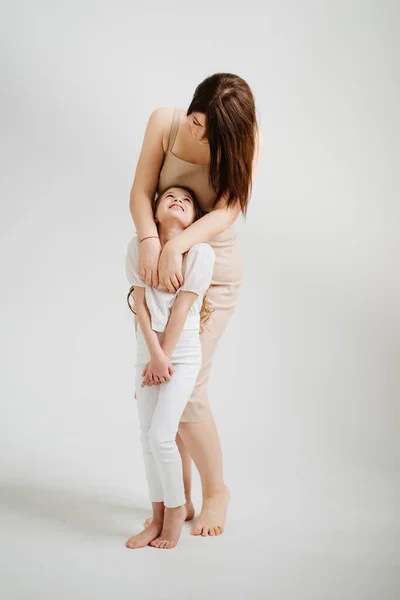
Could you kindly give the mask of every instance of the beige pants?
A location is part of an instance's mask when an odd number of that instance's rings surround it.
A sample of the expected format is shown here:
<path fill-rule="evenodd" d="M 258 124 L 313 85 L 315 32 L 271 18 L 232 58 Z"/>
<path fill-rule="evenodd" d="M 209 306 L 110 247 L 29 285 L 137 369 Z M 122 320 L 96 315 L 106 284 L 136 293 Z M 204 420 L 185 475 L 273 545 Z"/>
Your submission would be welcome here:
<path fill-rule="evenodd" d="M 235 226 L 231 226 L 230 228 L 219 234 L 214 240 L 207 242 L 214 248 L 216 256 L 212 281 L 207 293 L 210 307 L 213 311 L 212 315 L 204 326 L 200 336 L 202 347 L 202 365 L 192 394 L 180 418 L 180 422 L 199 422 L 208 420 L 212 415 L 208 399 L 207 385 L 212 365 L 212 361 L 219 339 L 226 328 L 235 308 L 243 273 L 241 253 L 235 231 Z M 135 330 L 137 326 L 137 320 L 135 316 Z"/>

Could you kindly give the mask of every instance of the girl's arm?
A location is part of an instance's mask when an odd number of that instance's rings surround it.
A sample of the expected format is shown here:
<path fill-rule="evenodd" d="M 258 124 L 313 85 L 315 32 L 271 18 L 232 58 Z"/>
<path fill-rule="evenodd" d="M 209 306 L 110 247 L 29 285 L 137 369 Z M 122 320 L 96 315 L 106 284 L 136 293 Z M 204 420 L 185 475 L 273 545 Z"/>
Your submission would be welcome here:
<path fill-rule="evenodd" d="M 171 379 L 174 370 L 170 360 L 161 347 L 157 332 L 152 329 L 151 324 L 151 316 L 145 298 L 145 288 L 140 286 L 135 286 L 134 290 L 137 318 L 143 333 L 144 338 L 150 354 L 150 360 L 145 367 L 142 373 L 143 378 L 141 386 L 150 385 L 157 385 L 163 382 Z"/>
<path fill-rule="evenodd" d="M 194 247 L 189 250 L 186 257 L 185 276 L 185 281 L 174 301 L 161 345 L 165 354 L 170 358 L 181 333 L 190 309 L 197 296 L 204 295 L 211 284 L 215 263 L 215 251 L 209 244 L 202 244 Z"/>
<path fill-rule="evenodd" d="M 171 359 L 173 351 L 183 329 L 189 310 L 196 298 L 197 294 L 194 292 L 181 290 L 177 296 L 173 304 L 161 344 L 161 347 L 166 356 Z"/>
<path fill-rule="evenodd" d="M 151 317 L 145 298 L 145 287 L 135 286 L 134 289 L 134 295 L 136 310 L 138 321 L 144 336 L 149 351 L 152 358 L 159 357 L 162 352 L 157 333 L 151 328 Z"/>

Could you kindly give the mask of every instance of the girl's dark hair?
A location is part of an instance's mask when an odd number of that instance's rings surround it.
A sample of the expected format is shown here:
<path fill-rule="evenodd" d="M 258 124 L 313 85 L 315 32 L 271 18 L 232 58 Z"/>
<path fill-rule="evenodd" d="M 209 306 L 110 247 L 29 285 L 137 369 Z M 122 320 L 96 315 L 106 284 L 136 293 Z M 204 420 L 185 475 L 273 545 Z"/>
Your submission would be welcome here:
<path fill-rule="evenodd" d="M 196 87 L 193 98 L 187 111 L 187 117 L 193 112 L 203 113 L 207 116 L 206 128 L 210 151 L 209 183 L 215 190 L 217 194 L 216 202 L 226 193 L 228 206 L 239 200 L 243 215 L 246 216 L 249 198 L 252 190 L 252 172 L 256 146 L 256 137 L 258 133 L 258 126 L 254 96 L 249 86 L 244 79 L 234 74 L 228 73 L 215 73 L 204 80 Z"/>
<path fill-rule="evenodd" d="M 193 221 L 194 222 L 203 216 L 203 211 L 196 195 L 191 188 L 187 186 L 177 185 L 170 185 L 165 188 L 158 194 L 153 203 L 153 213 L 155 218 L 158 205 L 162 198 L 169 189 L 174 188 L 184 189 L 192 198 L 195 206 L 195 215 Z M 211 309 L 206 291 L 203 297 L 200 313 L 200 331 L 204 331 L 204 326 L 210 318 L 212 313 L 215 311 Z M 134 303 L 134 286 L 131 286 L 127 295 L 127 301 L 129 309 L 136 315 Z M 133 306 L 130 301 L 131 297 L 133 301 Z"/>

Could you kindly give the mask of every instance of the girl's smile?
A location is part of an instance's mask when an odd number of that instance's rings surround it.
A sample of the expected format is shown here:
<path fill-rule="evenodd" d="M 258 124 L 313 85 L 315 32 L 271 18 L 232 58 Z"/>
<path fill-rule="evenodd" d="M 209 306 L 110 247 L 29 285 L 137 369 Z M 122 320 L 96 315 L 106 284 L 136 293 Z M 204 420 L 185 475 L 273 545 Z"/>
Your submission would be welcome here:
<path fill-rule="evenodd" d="M 178 208 L 182 210 L 183 211 L 185 211 L 184 206 L 176 202 L 175 202 L 171 204 L 169 208 L 173 209 Z"/>
<path fill-rule="evenodd" d="M 159 197 L 155 215 L 161 247 L 163 247 L 167 242 L 194 222 L 196 215 L 196 209 L 195 202 L 190 193 L 183 188 L 175 187 L 171 187 Z M 175 216 L 170 213 L 175 211 Z"/>

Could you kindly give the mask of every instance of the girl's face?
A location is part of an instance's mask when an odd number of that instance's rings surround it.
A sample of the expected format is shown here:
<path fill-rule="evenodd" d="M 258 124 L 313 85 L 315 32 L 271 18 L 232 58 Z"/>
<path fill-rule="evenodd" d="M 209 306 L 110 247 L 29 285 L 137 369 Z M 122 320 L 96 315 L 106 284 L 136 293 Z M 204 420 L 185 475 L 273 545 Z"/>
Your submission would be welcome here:
<path fill-rule="evenodd" d="M 178 187 L 174 187 L 167 190 L 167 191 L 160 200 L 157 208 L 156 215 L 158 222 L 164 225 L 164 224 L 178 221 L 184 229 L 185 228 L 192 224 L 195 218 L 196 213 L 194 201 L 190 195 L 184 190 Z"/>
<path fill-rule="evenodd" d="M 187 118 L 188 125 L 194 138 L 203 144 L 208 144 L 207 136 L 206 131 L 206 124 L 207 118 L 204 113 L 196 112 L 192 112 Z"/>

